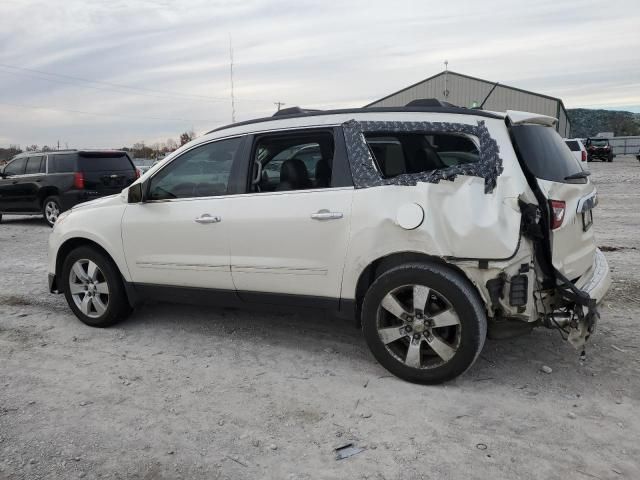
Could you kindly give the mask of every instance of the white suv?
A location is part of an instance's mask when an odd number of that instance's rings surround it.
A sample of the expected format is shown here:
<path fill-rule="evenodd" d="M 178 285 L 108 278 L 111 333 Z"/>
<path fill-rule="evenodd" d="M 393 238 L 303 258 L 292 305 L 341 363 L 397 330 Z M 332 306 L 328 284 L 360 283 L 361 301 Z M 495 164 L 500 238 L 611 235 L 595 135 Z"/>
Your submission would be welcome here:
<path fill-rule="evenodd" d="M 573 344 L 581 349 L 596 324 L 596 303 L 602 300 L 611 282 L 607 262 L 594 244 L 592 208 L 598 203 L 595 188 L 554 128 L 555 118 L 519 112 L 496 113 L 459 108 L 426 101 L 405 107 L 330 111 L 285 110 L 273 117 L 239 123 L 211 131 L 174 152 L 120 194 L 80 205 L 60 216 L 50 237 L 49 280 L 51 292 L 64 293 L 73 313 L 88 326 L 106 327 L 124 318 L 144 299 L 220 305 L 283 305 L 329 309 L 357 321 L 375 358 L 389 371 L 409 381 L 435 383 L 454 378 L 469 368 L 482 350 L 487 332 L 526 331 L 535 325 L 564 328 Z"/>

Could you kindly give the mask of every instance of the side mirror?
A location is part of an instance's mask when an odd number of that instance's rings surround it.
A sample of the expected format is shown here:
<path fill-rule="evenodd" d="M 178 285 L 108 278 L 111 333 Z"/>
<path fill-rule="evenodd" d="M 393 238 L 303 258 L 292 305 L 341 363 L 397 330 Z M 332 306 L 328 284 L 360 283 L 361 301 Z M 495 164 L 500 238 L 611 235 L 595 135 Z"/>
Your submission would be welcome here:
<path fill-rule="evenodd" d="M 144 201 L 144 183 L 136 183 L 138 184 L 131 185 L 128 190 L 128 200 L 127 198 L 128 203 L 140 203 Z"/>

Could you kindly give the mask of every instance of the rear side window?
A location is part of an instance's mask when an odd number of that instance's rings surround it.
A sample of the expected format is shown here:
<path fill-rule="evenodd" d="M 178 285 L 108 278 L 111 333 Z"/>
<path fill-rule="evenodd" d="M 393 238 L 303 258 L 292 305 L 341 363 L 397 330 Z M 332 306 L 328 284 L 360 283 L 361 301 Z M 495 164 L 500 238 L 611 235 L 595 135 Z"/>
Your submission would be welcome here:
<path fill-rule="evenodd" d="M 301 190 L 327 188 L 331 187 L 333 162 L 335 150 L 335 144 L 333 134 L 327 131 L 319 131 L 290 134 L 276 135 L 269 135 L 258 139 L 254 151 L 252 181 L 252 191 L 261 192 Z"/>
<path fill-rule="evenodd" d="M 49 155 L 48 160 L 48 173 L 68 173 L 76 171 L 76 164 L 77 154 L 59 154 L 55 155 Z"/>
<path fill-rule="evenodd" d="M 578 142 L 576 141 L 565 141 L 566 145 L 568 146 L 571 151 L 580 151 L 580 147 Z"/>
<path fill-rule="evenodd" d="M 126 154 L 120 154 L 112 152 L 107 152 L 103 153 L 97 152 L 92 152 L 90 153 L 83 153 L 79 154 L 79 164 L 80 170 L 87 172 L 102 171 L 114 171 L 135 170 L 129 158 Z"/>
<path fill-rule="evenodd" d="M 13 161 L 6 166 L 4 172 L 7 175 L 20 175 L 24 174 L 27 158 L 20 158 Z"/>
<path fill-rule="evenodd" d="M 553 128 L 539 125 L 516 125 L 511 128 L 514 139 L 523 161 L 534 176 L 540 179 L 562 183 L 575 183 L 575 180 L 570 182 L 565 179 L 570 176 L 583 171 L 582 166 L 567 147 L 563 140 Z"/>
<path fill-rule="evenodd" d="M 386 179 L 403 174 L 412 174 L 447 168 L 453 166 L 478 162 L 480 158 L 476 140 L 471 136 L 464 134 L 434 133 L 398 133 L 370 132 L 365 134 L 366 141 L 379 170 Z"/>

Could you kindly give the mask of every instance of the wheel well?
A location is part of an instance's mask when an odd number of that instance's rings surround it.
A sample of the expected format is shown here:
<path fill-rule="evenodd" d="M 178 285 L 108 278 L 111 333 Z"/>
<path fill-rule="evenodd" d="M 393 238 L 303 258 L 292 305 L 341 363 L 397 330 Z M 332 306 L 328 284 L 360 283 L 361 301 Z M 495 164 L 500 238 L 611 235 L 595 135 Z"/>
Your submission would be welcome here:
<path fill-rule="evenodd" d="M 439 257 L 416 252 L 399 252 L 377 259 L 371 263 L 363 270 L 358 279 L 356 286 L 356 317 L 359 325 L 361 306 L 367 291 L 376 279 L 385 272 L 397 266 L 407 263 L 415 263 L 415 262 L 436 264 L 444 266 L 460 273 L 465 278 L 469 279 L 463 270 Z"/>
<path fill-rule="evenodd" d="M 45 187 L 38 192 L 38 199 L 40 207 L 42 208 L 45 199 L 50 196 L 54 195 L 58 195 L 58 189 L 54 187 Z"/>
<path fill-rule="evenodd" d="M 59 247 L 56 258 L 56 279 L 60 280 L 62 272 L 62 266 L 67 255 L 73 250 L 81 246 L 88 246 L 94 248 L 99 251 L 112 261 L 118 270 L 117 263 L 116 265 L 111 256 L 104 248 L 94 241 L 84 238 L 73 238 L 66 241 Z"/>

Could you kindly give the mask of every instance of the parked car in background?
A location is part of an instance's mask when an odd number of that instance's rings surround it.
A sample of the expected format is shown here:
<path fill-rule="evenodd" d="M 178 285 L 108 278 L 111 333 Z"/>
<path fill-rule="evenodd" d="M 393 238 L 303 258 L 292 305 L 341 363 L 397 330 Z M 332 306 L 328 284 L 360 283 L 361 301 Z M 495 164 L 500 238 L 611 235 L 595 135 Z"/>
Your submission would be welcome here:
<path fill-rule="evenodd" d="M 556 118 L 521 112 L 497 113 L 453 107 L 429 100 L 426 106 L 411 104 L 404 108 L 372 108 L 321 112 L 288 109 L 271 117 L 218 128 L 185 145 L 120 194 L 94 201 L 61 214 L 49 239 L 49 287 L 52 292 L 63 293 L 72 312 L 87 325 L 104 328 L 124 319 L 144 298 L 214 305 L 281 305 L 327 309 L 357 321 L 375 358 L 393 374 L 413 382 L 436 383 L 452 379 L 467 370 L 480 354 L 488 332 L 528 330 L 537 325 L 566 330 L 570 343 L 581 349 L 594 330 L 598 307 L 611 283 L 607 261 L 595 245 L 592 210 L 597 204 L 596 188 L 555 130 Z"/>
<path fill-rule="evenodd" d="M 14 157 L 0 172 L 0 221 L 3 214 L 26 215 L 42 215 L 49 225 L 53 225 L 61 212 L 69 209 L 79 203 L 119 192 L 137 179 L 139 174 L 125 151 L 87 151 L 67 150 L 50 152 L 25 152 Z"/>
<path fill-rule="evenodd" d="M 144 174 L 147 171 L 153 166 L 156 161 L 155 159 L 149 159 L 133 158 L 132 160 L 134 165 L 138 171 L 140 175 Z"/>
<path fill-rule="evenodd" d="M 586 141 L 587 154 L 588 156 L 587 161 L 599 160 L 608 162 L 612 162 L 614 157 L 612 149 L 608 139 L 604 138 L 588 138 Z"/>
<path fill-rule="evenodd" d="M 583 162 L 587 162 L 588 158 L 586 149 L 583 144 L 581 139 L 565 139 L 565 143 L 572 152 L 574 156 L 578 161 Z"/>

